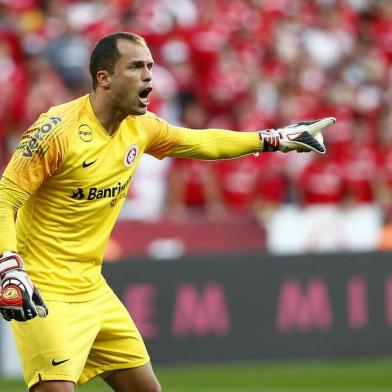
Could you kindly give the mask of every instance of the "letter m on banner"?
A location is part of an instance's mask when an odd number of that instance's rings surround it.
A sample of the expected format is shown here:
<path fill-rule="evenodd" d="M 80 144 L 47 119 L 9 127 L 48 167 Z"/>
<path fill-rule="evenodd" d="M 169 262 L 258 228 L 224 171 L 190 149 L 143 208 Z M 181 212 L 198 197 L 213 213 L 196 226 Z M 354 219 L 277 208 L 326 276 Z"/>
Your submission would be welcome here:
<path fill-rule="evenodd" d="M 326 331 L 332 327 L 332 314 L 328 292 L 324 281 L 320 279 L 314 279 L 310 280 L 306 288 L 303 290 L 299 281 L 294 279 L 291 279 L 284 282 L 281 288 L 278 303 L 276 326 L 279 332 L 287 334 L 296 329 L 302 332 L 307 332 L 313 329 L 314 330 Z"/>
<path fill-rule="evenodd" d="M 192 283 L 184 283 L 178 288 L 174 310 L 173 323 L 173 334 L 178 337 L 184 337 L 191 334 L 198 336 L 205 336 L 209 334 L 219 336 L 223 336 L 229 333 L 230 327 L 230 319 L 224 289 L 218 282 L 208 282 L 201 293 Z"/>

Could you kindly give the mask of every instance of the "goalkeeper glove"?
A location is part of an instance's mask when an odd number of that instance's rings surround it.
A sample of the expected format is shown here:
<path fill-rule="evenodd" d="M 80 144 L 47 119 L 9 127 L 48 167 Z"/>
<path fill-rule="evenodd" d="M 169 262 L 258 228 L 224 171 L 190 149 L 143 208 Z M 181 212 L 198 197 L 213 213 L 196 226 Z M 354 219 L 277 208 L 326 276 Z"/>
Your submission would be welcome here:
<path fill-rule="evenodd" d="M 26 321 L 32 319 L 38 315 L 40 317 L 46 317 L 49 312 L 39 292 L 30 279 L 23 267 L 23 263 L 21 258 L 17 253 L 11 252 L 6 252 L 0 255 L 0 312 L 7 321 L 13 320 L 20 321 Z"/>
<path fill-rule="evenodd" d="M 332 117 L 327 117 L 322 119 L 307 121 L 303 121 L 275 130 L 260 131 L 259 134 L 263 141 L 263 147 L 262 151 L 279 151 L 286 152 L 294 150 L 298 152 L 310 151 L 314 151 L 323 155 L 326 151 L 323 141 L 322 131 L 326 129 L 329 126 L 336 122 L 336 119 Z"/>

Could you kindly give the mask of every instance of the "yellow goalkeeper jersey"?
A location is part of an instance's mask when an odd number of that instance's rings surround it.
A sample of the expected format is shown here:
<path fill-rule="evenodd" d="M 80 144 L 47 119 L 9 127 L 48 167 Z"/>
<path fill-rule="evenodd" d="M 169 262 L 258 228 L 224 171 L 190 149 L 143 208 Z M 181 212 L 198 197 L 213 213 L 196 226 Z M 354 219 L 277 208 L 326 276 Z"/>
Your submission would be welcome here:
<path fill-rule="evenodd" d="M 68 103 L 51 108 L 36 121 L 22 137 L 21 141 L 4 173 L 4 177 L 32 195 L 18 212 L 16 230 L 18 251 L 24 259 L 27 272 L 46 299 L 74 301 L 85 301 L 97 297 L 97 290 L 105 283 L 100 271 L 105 247 L 130 185 L 135 170 L 143 153 L 148 153 L 160 159 L 168 155 L 209 159 L 237 156 L 260 150 L 260 141 L 255 133 L 243 133 L 213 130 L 201 131 L 196 131 L 173 126 L 148 111 L 144 116 L 128 116 L 113 135 L 108 135 L 96 118 L 90 103 L 89 94 Z"/>

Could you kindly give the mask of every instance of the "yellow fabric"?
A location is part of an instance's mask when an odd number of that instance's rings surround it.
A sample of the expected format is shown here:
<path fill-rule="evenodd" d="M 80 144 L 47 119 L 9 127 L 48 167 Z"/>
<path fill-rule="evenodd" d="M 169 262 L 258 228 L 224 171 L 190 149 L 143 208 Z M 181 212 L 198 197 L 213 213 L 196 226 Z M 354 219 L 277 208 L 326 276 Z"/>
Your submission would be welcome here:
<path fill-rule="evenodd" d="M 167 156 L 208 160 L 225 159 L 233 158 L 252 153 L 260 152 L 262 147 L 260 138 L 257 132 L 240 132 L 218 129 L 213 129 L 197 130 L 173 126 L 160 118 L 151 113 L 139 117 L 146 130 L 153 130 L 155 134 L 150 140 L 145 152 L 160 158 Z"/>
<path fill-rule="evenodd" d="M 48 315 L 45 319 L 37 318 L 27 322 L 11 322 L 26 384 L 30 388 L 40 380 L 64 380 L 82 384 L 101 373 L 112 370 L 141 366 L 149 362 L 149 357 L 142 339 L 128 312 L 109 287 L 105 285 L 99 292 L 100 296 L 94 300 L 86 302 L 72 302 L 46 301 L 49 311 Z M 56 363 L 66 361 L 54 367 L 52 363 L 53 359 Z"/>
<path fill-rule="evenodd" d="M 25 262 L 26 269 L 46 300 L 86 301 L 97 297 L 97 289 L 105 283 L 101 273 L 102 258 L 109 236 L 123 204 L 135 170 L 143 153 L 147 153 L 161 159 L 168 155 L 204 159 L 230 158 L 260 150 L 260 141 L 257 133 L 244 133 L 219 130 L 196 131 L 172 126 L 152 113 L 127 117 L 114 135 L 109 136 L 95 117 L 88 95 L 68 103 L 54 107 L 40 116 L 24 135 L 4 173 L 5 177 L 31 195 L 19 211 L 16 224 L 17 244 L 18 250 Z M 0 249 L 12 244 L 12 226 L 0 240 Z"/>
<path fill-rule="evenodd" d="M 30 194 L 24 191 L 10 181 L 3 177 L 0 181 L 0 252 L 12 251 L 17 252 L 17 245 L 14 218 L 18 210 L 30 196 Z"/>

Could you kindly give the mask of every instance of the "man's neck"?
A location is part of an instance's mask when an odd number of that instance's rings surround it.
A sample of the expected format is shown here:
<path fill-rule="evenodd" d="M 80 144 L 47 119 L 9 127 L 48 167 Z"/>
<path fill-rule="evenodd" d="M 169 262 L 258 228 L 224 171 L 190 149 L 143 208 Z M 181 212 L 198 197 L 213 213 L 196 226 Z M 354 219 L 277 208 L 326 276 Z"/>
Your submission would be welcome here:
<path fill-rule="evenodd" d="M 121 123 L 126 117 L 123 113 L 119 111 L 113 106 L 112 102 L 107 102 L 104 97 L 100 97 L 94 92 L 92 92 L 89 98 L 94 113 L 97 119 L 109 136 L 113 135 L 119 127 Z"/>

